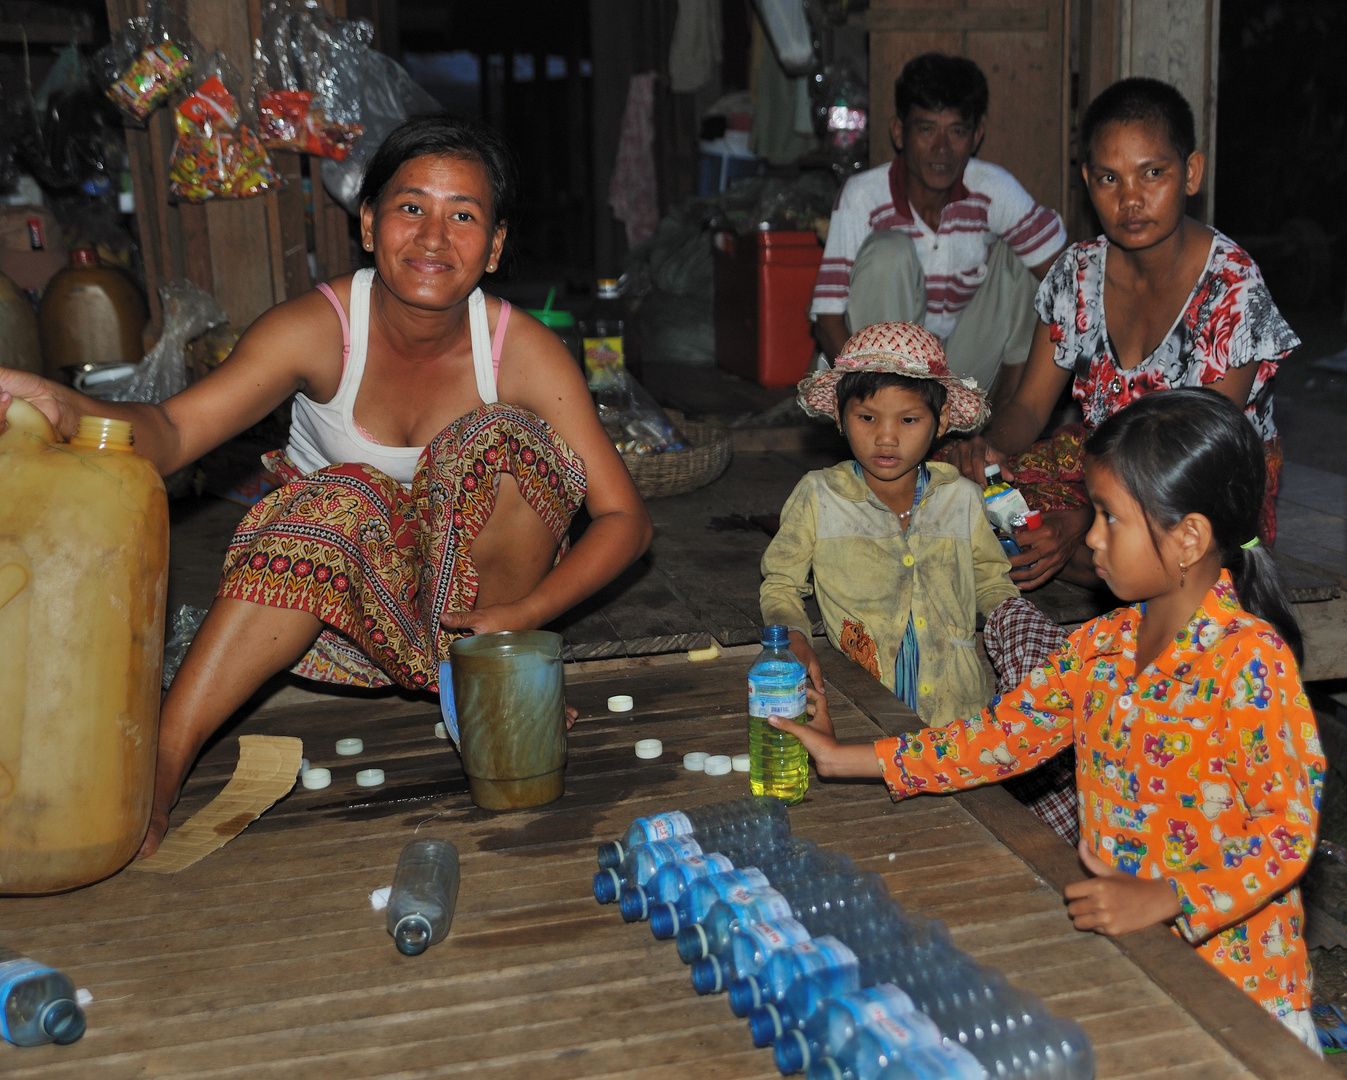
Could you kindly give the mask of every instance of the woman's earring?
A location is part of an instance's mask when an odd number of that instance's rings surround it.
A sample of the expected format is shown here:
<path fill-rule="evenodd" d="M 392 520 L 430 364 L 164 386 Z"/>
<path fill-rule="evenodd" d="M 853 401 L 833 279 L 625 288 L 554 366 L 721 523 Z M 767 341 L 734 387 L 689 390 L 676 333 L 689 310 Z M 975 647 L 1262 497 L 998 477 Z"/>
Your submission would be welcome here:
<path fill-rule="evenodd" d="M 367 241 L 364 245 L 366 251 L 372 250 L 372 242 Z"/>
<path fill-rule="evenodd" d="M 490 272 L 494 272 L 496 268 L 495 263 L 488 264 L 487 271 Z"/>
<path fill-rule="evenodd" d="M 1180 587 L 1183 588 L 1186 584 L 1186 564 L 1180 562 L 1179 566 L 1181 571 L 1181 576 Z"/>

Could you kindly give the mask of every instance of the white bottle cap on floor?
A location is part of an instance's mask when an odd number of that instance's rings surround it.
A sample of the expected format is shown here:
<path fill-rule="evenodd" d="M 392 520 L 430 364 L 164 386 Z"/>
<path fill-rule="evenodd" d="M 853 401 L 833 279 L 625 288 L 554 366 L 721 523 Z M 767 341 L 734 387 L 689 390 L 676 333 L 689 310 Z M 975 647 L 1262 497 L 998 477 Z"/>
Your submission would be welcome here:
<path fill-rule="evenodd" d="M 440 739 L 448 740 L 448 732 L 445 723 L 442 721 L 436 723 L 434 730 L 435 736 Z"/>
<path fill-rule="evenodd" d="M 662 756 L 663 748 L 660 740 L 651 738 L 637 741 L 635 745 L 635 753 L 638 758 L 645 759 L 654 759 Z"/>
<path fill-rule="evenodd" d="M 610 712 L 624 712 L 631 711 L 634 707 L 634 703 L 633 698 L 629 695 L 612 695 L 607 700 L 607 707 Z"/>
<path fill-rule="evenodd" d="M 683 760 L 683 764 L 686 769 L 690 771 L 703 771 L 705 763 L 709 755 L 703 752 L 691 752 L 684 755 Z"/>
<path fill-rule="evenodd" d="M 385 774 L 382 769 L 372 768 L 357 772 L 356 777 L 357 784 L 362 787 L 371 787 L 378 786 L 384 783 L 385 778 Z"/>
<path fill-rule="evenodd" d="M 311 764 L 308 758 L 302 758 L 297 775 L 301 775 L 305 772 L 311 770 Z"/>
<path fill-rule="evenodd" d="M 751 763 L 750 755 L 746 753 L 742 753 L 733 756 L 732 761 L 732 767 L 735 772 L 749 772 Z"/>
<path fill-rule="evenodd" d="M 724 755 L 713 755 L 706 758 L 704 765 L 704 770 L 707 775 L 725 775 L 732 771 L 731 757 Z"/>
<path fill-rule="evenodd" d="M 331 771 L 323 767 L 305 771 L 300 778 L 304 788 L 313 790 L 325 788 L 331 784 Z"/>
<path fill-rule="evenodd" d="M 343 738 L 338 740 L 335 745 L 335 750 L 338 755 L 349 756 L 360 754 L 363 750 L 363 741 L 358 738 Z"/>

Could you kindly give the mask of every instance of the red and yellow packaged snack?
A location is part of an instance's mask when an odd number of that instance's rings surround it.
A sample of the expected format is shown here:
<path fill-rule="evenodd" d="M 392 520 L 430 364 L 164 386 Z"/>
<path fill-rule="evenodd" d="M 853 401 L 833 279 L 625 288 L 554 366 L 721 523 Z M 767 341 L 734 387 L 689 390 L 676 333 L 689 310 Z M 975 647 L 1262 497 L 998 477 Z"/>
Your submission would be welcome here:
<path fill-rule="evenodd" d="M 286 149 L 344 161 L 363 129 L 359 124 L 344 124 L 328 120 L 321 103 L 315 103 L 309 91 L 291 90 L 277 90 L 260 93 L 258 98 L 259 128 L 265 145 L 271 148 Z"/>
<path fill-rule="evenodd" d="M 173 40 L 165 40 L 145 47 L 125 70 L 105 88 L 107 96 L 135 120 L 143 120 L 175 91 L 191 73 L 192 63 L 184 51 Z"/>
<path fill-rule="evenodd" d="M 181 200 L 201 202 L 214 198 L 242 198 L 262 193 L 280 185 L 280 177 L 258 138 L 242 120 L 238 101 L 218 75 L 210 75 L 178 107 L 174 115 L 178 134 L 169 167 L 170 193 Z"/>

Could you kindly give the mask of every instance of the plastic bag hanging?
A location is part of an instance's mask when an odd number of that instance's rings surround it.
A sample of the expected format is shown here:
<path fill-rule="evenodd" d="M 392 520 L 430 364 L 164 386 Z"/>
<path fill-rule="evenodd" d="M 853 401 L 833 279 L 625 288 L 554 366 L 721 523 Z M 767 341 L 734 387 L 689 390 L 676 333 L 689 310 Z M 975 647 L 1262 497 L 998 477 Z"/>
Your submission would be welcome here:
<path fill-rule="evenodd" d="M 158 403 L 184 390 L 187 386 L 186 345 L 212 328 L 228 322 L 228 315 L 212 296 L 190 282 L 176 281 L 160 287 L 159 292 L 163 313 L 163 329 L 159 340 L 126 379 L 109 388 L 104 396 L 110 401 Z"/>
<path fill-rule="evenodd" d="M 263 141 L 269 147 L 307 153 L 336 160 L 344 159 L 362 132 L 358 99 L 362 88 L 358 60 L 373 40 L 373 28 L 364 20 L 333 19 L 315 0 L 267 0 L 262 9 L 262 36 L 254 42 L 254 89 Z"/>
<path fill-rule="evenodd" d="M 179 17 L 164 0 L 147 0 L 146 14 L 125 20 L 120 29 L 115 28 L 110 41 L 94 57 L 95 75 L 107 95 L 133 121 L 142 122 L 184 84 L 191 72 L 199 50 Z"/>
<path fill-rule="evenodd" d="M 280 176 L 257 137 L 238 95 L 240 76 L 218 49 L 199 69 L 195 90 L 176 108 L 174 118 L 178 133 L 169 168 L 170 194 L 189 202 L 202 202 L 214 198 L 245 198 L 281 185 Z"/>

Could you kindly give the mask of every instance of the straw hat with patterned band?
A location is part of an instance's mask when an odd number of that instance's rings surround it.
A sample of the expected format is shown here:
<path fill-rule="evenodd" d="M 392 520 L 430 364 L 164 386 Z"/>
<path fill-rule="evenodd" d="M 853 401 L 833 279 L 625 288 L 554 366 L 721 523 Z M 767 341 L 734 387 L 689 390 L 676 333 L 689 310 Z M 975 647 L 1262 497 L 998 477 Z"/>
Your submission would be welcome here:
<path fill-rule="evenodd" d="M 831 369 L 815 372 L 799 382 L 797 400 L 809 415 L 832 417 L 840 423 L 837 413 L 837 384 L 841 377 L 852 372 L 888 372 L 913 378 L 938 380 L 946 387 L 949 410 L 949 431 L 975 431 L 988 421 L 990 413 L 985 396 L 973 378 L 961 379 L 950 373 L 939 339 L 923 328 L 911 323 L 885 322 L 866 326 L 848 339 Z"/>

